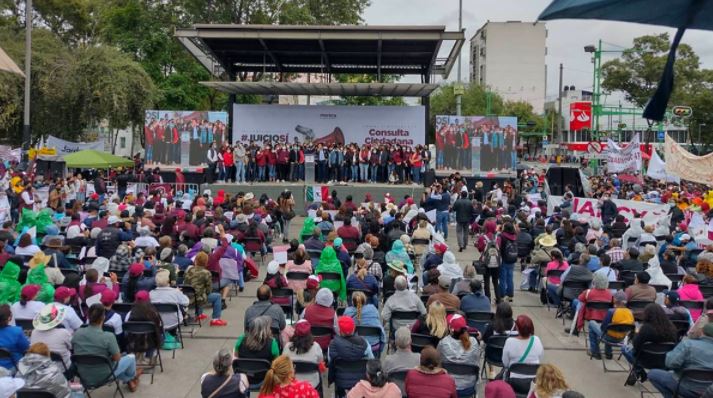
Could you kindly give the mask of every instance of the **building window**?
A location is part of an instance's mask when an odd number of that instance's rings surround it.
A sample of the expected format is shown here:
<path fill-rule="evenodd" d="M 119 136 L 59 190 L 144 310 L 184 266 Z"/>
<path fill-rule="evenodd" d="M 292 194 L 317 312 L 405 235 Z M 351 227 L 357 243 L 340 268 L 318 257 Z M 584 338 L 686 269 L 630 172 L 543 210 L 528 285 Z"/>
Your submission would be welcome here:
<path fill-rule="evenodd" d="M 121 149 L 125 149 L 126 147 L 126 137 L 120 137 L 120 147 Z"/>

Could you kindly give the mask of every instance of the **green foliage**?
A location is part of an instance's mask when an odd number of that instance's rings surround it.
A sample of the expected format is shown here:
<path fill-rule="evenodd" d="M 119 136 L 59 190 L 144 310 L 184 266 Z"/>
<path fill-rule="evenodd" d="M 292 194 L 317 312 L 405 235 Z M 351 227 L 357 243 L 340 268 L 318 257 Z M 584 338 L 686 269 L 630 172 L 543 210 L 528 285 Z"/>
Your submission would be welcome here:
<path fill-rule="evenodd" d="M 361 97 L 352 96 L 348 97 L 343 97 L 333 102 L 339 105 L 370 106 L 388 105 L 397 106 L 403 106 L 407 104 L 404 101 L 403 97 L 387 97 L 365 96 Z M 338 74 L 333 77 L 337 82 L 344 83 L 371 83 L 379 81 L 375 75 Z M 393 83 L 397 81 L 399 77 L 394 75 L 383 75 L 380 83 Z"/>

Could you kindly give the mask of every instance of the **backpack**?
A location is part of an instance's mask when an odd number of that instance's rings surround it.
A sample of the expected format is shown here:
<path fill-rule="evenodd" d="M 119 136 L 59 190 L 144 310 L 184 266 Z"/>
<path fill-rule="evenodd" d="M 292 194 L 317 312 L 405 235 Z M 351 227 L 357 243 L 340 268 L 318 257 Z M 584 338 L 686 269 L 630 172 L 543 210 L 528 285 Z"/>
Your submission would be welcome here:
<path fill-rule="evenodd" d="M 501 264 L 502 260 L 499 252 L 496 246 L 495 241 L 488 240 L 483 255 L 484 259 L 483 260 L 484 265 L 488 268 L 498 268 Z"/>
<path fill-rule="evenodd" d="M 518 250 L 517 246 L 515 242 L 508 239 L 504 239 L 503 247 L 502 260 L 507 263 L 513 263 L 517 262 L 518 258 Z"/>

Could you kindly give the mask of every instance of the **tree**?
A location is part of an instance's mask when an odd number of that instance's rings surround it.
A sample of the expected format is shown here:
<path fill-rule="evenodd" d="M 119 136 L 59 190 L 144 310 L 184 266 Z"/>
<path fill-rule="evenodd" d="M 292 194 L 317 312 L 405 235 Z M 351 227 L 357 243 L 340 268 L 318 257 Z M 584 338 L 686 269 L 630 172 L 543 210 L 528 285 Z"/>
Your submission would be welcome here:
<path fill-rule="evenodd" d="M 620 58 L 609 61 L 602 65 L 602 87 L 608 91 L 622 91 L 625 95 L 627 100 L 643 108 L 655 91 L 667 59 L 670 46 L 668 33 L 657 35 L 646 35 L 634 39 L 633 47 L 625 50 Z M 699 58 L 689 45 L 682 44 L 678 47 L 675 68 L 676 80 L 670 103 L 676 103 L 684 98 L 693 89 L 701 77 L 700 64 Z"/>

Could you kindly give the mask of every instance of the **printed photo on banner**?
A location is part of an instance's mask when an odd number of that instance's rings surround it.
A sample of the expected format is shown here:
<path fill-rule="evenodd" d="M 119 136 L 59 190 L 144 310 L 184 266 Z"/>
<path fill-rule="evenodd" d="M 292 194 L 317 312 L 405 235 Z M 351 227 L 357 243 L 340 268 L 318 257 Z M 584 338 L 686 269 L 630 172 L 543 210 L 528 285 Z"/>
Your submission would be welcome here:
<path fill-rule="evenodd" d="M 372 145 L 389 144 L 414 146 L 425 143 L 425 108 L 421 106 L 311 106 L 289 105 L 247 105 L 235 104 L 234 108 L 233 141 L 247 144 L 251 141 L 257 143 L 283 143 L 344 144 Z"/>
<path fill-rule="evenodd" d="M 505 173 L 514 171 L 517 163 L 517 150 L 518 134 L 516 117 L 480 116 L 454 116 L 442 115 L 436 117 L 435 131 L 436 151 L 436 170 L 450 172 L 459 171 L 474 175 L 492 173 Z"/>
<path fill-rule="evenodd" d="M 227 124 L 228 112 L 147 110 L 145 114 L 144 137 L 145 159 L 147 165 L 167 165 L 184 167 L 206 165 L 206 153 L 211 143 L 215 142 L 218 147 L 228 139 Z"/>

